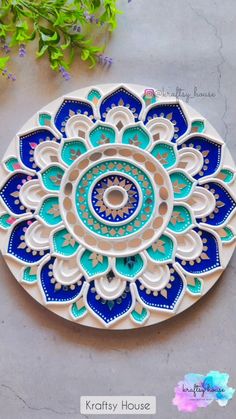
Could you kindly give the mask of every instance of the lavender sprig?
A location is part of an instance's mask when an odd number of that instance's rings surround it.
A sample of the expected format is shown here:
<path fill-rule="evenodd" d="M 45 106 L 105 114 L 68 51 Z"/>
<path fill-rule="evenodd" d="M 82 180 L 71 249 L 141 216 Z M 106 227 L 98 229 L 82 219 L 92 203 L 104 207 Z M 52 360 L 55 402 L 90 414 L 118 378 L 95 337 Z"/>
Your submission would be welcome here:
<path fill-rule="evenodd" d="M 12 73 L 11 73 L 5 68 L 2 72 L 2 76 L 6 77 L 8 80 L 14 81 L 16 80 L 16 76 Z"/>
<path fill-rule="evenodd" d="M 60 73 L 61 71 L 62 77 L 65 79 L 63 80 L 69 81 L 71 79 L 71 75 L 70 74 L 65 68 L 61 66 L 59 69 Z"/>
<path fill-rule="evenodd" d="M 110 67 L 113 63 L 113 59 L 110 57 L 106 56 L 103 54 L 99 55 L 98 56 L 98 60 L 99 64 L 103 65 L 104 66 Z"/>
<path fill-rule="evenodd" d="M 26 48 L 25 44 L 20 44 L 19 49 L 19 57 L 24 58 L 26 55 Z"/>

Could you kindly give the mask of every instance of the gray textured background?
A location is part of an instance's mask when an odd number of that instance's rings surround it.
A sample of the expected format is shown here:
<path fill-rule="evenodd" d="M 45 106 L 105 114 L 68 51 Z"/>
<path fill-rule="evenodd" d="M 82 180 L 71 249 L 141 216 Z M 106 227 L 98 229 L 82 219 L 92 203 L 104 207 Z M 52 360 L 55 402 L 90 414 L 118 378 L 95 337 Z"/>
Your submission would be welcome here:
<path fill-rule="evenodd" d="M 0 330 L 0 417 L 4 419 L 28 419 L 81 418 L 79 411 L 79 395 L 158 395 L 158 413 L 156 417 L 162 419 L 194 418 L 235 419 L 236 398 L 224 409 L 215 404 L 194 414 L 179 413 L 171 403 L 174 387 L 186 372 L 206 373 L 212 369 L 229 372 L 231 379 L 230 384 L 236 387 L 236 373 L 235 350 L 236 346 L 235 311 L 236 289 L 235 284 L 236 254 L 221 279 L 209 294 L 189 310 L 161 325 L 128 332 L 114 332 L 98 331 L 81 327 L 58 318 L 31 299 L 12 277 L 1 257 Z M 72 80 L 64 84 L 59 77 L 51 73 L 46 62 L 38 65 L 30 55 L 24 62 L 25 67 L 21 66 L 19 59 L 15 64 L 19 81 L 13 85 L 0 81 L 1 109 L 0 151 L 2 156 L 14 134 L 29 117 L 41 107 L 62 94 L 90 84 L 121 81 L 151 85 L 174 93 L 177 86 L 191 95 L 190 104 L 207 117 L 225 139 L 236 158 L 235 132 L 236 61 L 235 24 L 236 6 L 234 0 L 189 0 L 171 0 L 164 2 L 160 0 L 134 0 L 129 4 L 124 0 L 119 3 L 125 14 L 119 18 L 119 25 L 109 44 L 107 54 L 113 56 L 115 63 L 109 71 L 98 68 L 92 72 L 80 64 L 75 67 Z M 193 93 L 195 85 L 199 92 L 211 92 L 211 98 L 194 97 Z"/>

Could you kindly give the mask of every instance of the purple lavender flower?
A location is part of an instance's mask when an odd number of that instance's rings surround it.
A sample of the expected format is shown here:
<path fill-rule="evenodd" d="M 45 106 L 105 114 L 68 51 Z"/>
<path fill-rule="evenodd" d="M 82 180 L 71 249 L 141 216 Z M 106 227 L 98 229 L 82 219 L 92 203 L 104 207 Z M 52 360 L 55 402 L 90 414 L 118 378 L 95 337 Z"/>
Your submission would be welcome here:
<path fill-rule="evenodd" d="M 4 76 L 9 80 L 14 81 L 16 80 L 16 76 L 8 71 L 9 70 L 5 69 L 2 71 L 2 76 Z"/>
<path fill-rule="evenodd" d="M 68 71 L 67 72 L 65 68 L 61 66 L 59 69 L 59 70 L 61 73 L 63 78 L 67 81 L 68 81 L 72 78 L 71 77 Z"/>
<path fill-rule="evenodd" d="M 101 65 L 109 67 L 112 65 L 113 61 L 114 60 L 110 57 L 106 56 L 102 54 L 100 55 L 98 55 L 98 61 Z"/>
<path fill-rule="evenodd" d="M 95 15 L 94 14 L 90 15 L 86 10 L 84 13 L 84 17 L 86 18 L 87 22 L 92 23 L 98 24 L 99 23 L 99 19 L 95 17 Z"/>
<path fill-rule="evenodd" d="M 78 33 L 81 32 L 81 27 L 79 25 L 75 24 L 72 26 L 72 29 L 73 31 Z"/>
<path fill-rule="evenodd" d="M 10 52 L 10 48 L 8 44 L 7 44 L 3 38 L 1 40 L 2 45 L 3 44 L 5 44 L 1 47 L 2 51 L 6 54 L 9 54 Z"/>
<path fill-rule="evenodd" d="M 19 49 L 19 57 L 24 58 L 26 55 L 26 48 L 25 44 L 20 44 Z"/>

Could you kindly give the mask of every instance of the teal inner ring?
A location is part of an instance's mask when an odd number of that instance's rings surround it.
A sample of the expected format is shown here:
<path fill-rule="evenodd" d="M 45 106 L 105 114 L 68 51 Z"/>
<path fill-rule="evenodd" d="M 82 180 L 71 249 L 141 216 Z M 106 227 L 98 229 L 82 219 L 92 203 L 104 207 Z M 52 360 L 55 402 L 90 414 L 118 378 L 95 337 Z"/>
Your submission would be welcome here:
<path fill-rule="evenodd" d="M 153 187 L 151 181 L 144 171 L 130 162 L 119 160 L 110 160 L 96 164 L 82 176 L 76 188 L 75 197 L 76 208 L 78 216 L 82 223 L 84 225 L 92 232 L 103 237 L 110 238 L 119 238 L 128 236 L 137 232 L 143 228 L 148 222 L 152 216 L 156 205 L 156 199 Z M 135 218 L 130 221 L 128 219 L 126 224 L 121 226 L 112 225 L 108 225 L 97 219 L 91 211 L 90 208 L 91 204 L 90 199 L 91 194 L 90 189 L 96 179 L 105 174 L 111 174 L 118 171 L 130 176 L 139 184 L 143 198 L 142 204 Z M 112 164 L 112 168 L 108 167 Z"/>

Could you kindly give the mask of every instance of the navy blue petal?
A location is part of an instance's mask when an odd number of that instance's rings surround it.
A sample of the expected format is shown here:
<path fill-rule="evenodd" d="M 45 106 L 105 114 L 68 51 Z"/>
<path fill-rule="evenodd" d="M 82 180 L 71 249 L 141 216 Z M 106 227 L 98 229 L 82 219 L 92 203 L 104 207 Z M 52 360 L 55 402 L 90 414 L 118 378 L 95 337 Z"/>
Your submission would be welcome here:
<path fill-rule="evenodd" d="M 57 258 L 51 257 L 51 259 L 43 265 L 40 274 L 40 278 L 43 291 L 47 302 L 69 302 L 74 299 L 80 294 L 84 281 L 84 277 L 80 278 L 81 284 L 75 283 L 74 285 L 74 289 L 71 289 L 70 286 L 62 285 L 60 289 L 57 290 L 56 283 L 53 279 L 53 265 L 56 259 Z"/>
<path fill-rule="evenodd" d="M 1 189 L 0 191 L 0 195 L 5 204 L 10 210 L 13 214 L 18 215 L 20 215 L 26 212 L 26 208 L 24 206 L 21 202 L 19 196 L 19 191 L 23 184 L 27 181 L 35 178 L 26 173 L 20 172 L 16 172 L 16 173 L 12 175 Z"/>
<path fill-rule="evenodd" d="M 146 292 L 148 288 L 145 288 L 143 284 L 138 280 L 136 280 L 136 284 L 138 293 L 141 301 L 151 308 L 156 309 L 160 309 L 170 311 L 174 311 L 175 308 L 180 298 L 181 298 L 184 287 L 184 283 L 182 278 L 179 274 L 173 267 L 172 265 L 168 265 L 171 273 L 169 284 L 172 287 L 166 288 L 167 296 L 161 295 L 160 290 L 157 296 L 153 294 L 153 290 L 149 293 Z"/>
<path fill-rule="evenodd" d="M 110 94 L 103 99 L 100 106 L 100 111 L 101 119 L 103 122 L 106 118 L 107 113 L 112 107 L 121 105 L 129 108 L 134 115 L 135 117 L 135 121 L 138 121 L 140 113 L 142 108 L 142 104 L 140 100 L 132 93 L 126 89 L 122 87 L 120 87 Z"/>
<path fill-rule="evenodd" d="M 144 123 L 147 124 L 147 122 L 154 118 L 161 117 L 169 119 L 174 125 L 175 131 L 174 135 L 172 139 L 172 142 L 176 142 L 178 138 L 185 134 L 188 128 L 188 123 L 183 111 L 180 105 L 178 104 L 156 104 L 151 107 L 146 116 L 145 121 Z"/>
<path fill-rule="evenodd" d="M 203 186 L 206 188 L 213 194 L 215 198 L 216 204 L 214 211 L 205 218 L 198 218 L 196 222 L 203 222 L 209 225 L 219 226 L 226 222 L 235 209 L 236 203 L 226 188 L 217 182 L 208 182 Z"/>
<path fill-rule="evenodd" d="M 20 156 L 21 160 L 26 167 L 32 170 L 36 170 L 37 171 L 41 169 L 36 165 L 36 163 L 34 159 L 34 152 L 37 145 L 44 141 L 47 141 L 56 140 L 55 135 L 50 131 L 44 128 L 39 128 L 32 132 L 24 135 L 20 135 L 19 138 L 19 146 Z"/>
<path fill-rule="evenodd" d="M 200 171 L 193 177 L 197 179 L 214 174 L 218 169 L 221 163 L 222 153 L 222 145 L 216 143 L 212 140 L 205 138 L 201 136 L 195 136 L 185 141 L 182 145 L 178 146 L 179 150 L 182 147 L 188 147 L 196 149 L 202 154 L 203 158 L 203 165 Z"/>
<path fill-rule="evenodd" d="M 127 284 L 126 288 L 122 295 L 118 298 L 114 300 L 110 300 L 96 299 L 97 294 L 94 285 L 94 281 L 90 283 L 90 286 L 87 293 L 87 302 L 89 306 L 93 311 L 95 313 L 107 324 L 115 320 L 119 320 L 119 317 L 123 315 L 129 311 L 132 305 L 132 295 L 130 290 L 130 286 L 131 285 Z"/>
<path fill-rule="evenodd" d="M 219 245 L 218 247 L 218 242 L 215 236 L 209 232 L 205 230 L 196 228 L 195 230 L 200 236 L 203 243 L 203 250 L 201 254 L 197 259 L 189 261 L 183 261 L 177 257 L 175 262 L 179 262 L 184 270 L 189 273 L 194 274 L 198 274 L 198 275 L 206 273 L 216 269 L 217 268 L 221 267 Z"/>
<path fill-rule="evenodd" d="M 68 119 L 73 115 L 71 114 L 79 114 L 94 118 L 93 110 L 92 106 L 88 103 L 81 100 L 71 99 L 64 99 L 64 100 L 57 113 L 54 120 L 54 123 L 57 129 L 61 132 L 64 137 L 66 137 L 65 128 L 66 123 Z"/>
<path fill-rule="evenodd" d="M 35 219 L 31 218 L 33 219 L 23 221 L 18 223 L 13 229 L 9 241 L 8 246 L 8 250 L 7 250 L 9 254 L 14 256 L 18 259 L 29 264 L 38 263 L 50 250 L 37 251 L 34 255 L 32 249 L 29 250 L 25 242 L 24 237 L 26 231 Z"/>

